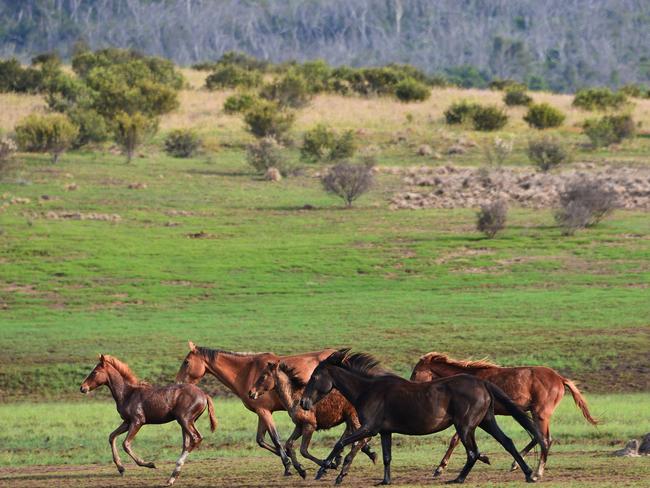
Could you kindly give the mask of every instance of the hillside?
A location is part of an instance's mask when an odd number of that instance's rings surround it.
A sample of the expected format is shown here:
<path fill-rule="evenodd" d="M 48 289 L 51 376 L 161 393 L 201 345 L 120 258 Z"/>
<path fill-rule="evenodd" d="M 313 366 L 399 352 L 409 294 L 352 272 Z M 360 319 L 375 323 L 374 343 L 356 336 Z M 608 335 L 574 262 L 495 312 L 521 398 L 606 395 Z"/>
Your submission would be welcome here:
<path fill-rule="evenodd" d="M 273 61 L 322 57 L 334 64 L 369 65 L 403 62 L 411 63 L 429 72 L 463 76 L 477 85 L 492 77 L 512 77 L 558 91 L 568 91 L 584 85 L 613 85 L 650 80 L 650 60 L 646 51 L 650 43 L 650 3 L 643 0 L 534 1 L 422 0 L 294 1 L 178 0 L 88 0 L 26 1 L 0 0 L 0 55 L 28 59 L 37 52 L 56 49 L 68 55 L 75 41 L 83 39 L 93 48 L 107 46 L 133 47 L 150 54 L 163 55 L 183 64 L 217 58 L 226 51 L 239 50 Z"/>

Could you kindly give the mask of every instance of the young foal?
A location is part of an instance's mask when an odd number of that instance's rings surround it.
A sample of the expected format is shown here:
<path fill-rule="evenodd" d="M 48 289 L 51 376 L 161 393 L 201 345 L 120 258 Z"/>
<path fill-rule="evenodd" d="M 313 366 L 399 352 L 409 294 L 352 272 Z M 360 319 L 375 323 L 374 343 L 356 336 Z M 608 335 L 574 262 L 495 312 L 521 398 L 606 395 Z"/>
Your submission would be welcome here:
<path fill-rule="evenodd" d="M 307 411 L 299 407 L 299 402 L 306 384 L 299 377 L 294 369 L 283 362 L 277 361 L 269 362 L 249 392 L 250 398 L 255 399 L 270 391 L 275 391 L 296 426 L 293 432 L 285 444 L 285 449 L 291 458 L 294 466 L 304 479 L 307 474 L 296 458 L 293 443 L 302 436 L 300 452 L 304 457 L 323 467 L 323 461 L 309 453 L 308 448 L 314 431 L 330 429 L 343 423 L 347 424 L 342 438 L 359 428 L 361 424 L 354 408 L 337 390 L 331 392 L 317 404 L 314 409 Z M 375 463 L 376 455 L 368 445 L 368 440 L 364 439 L 354 445 L 351 451 L 346 457 L 346 464 L 350 463 L 360 449 Z M 337 477 L 336 484 L 340 484 L 346 473 L 342 473 Z"/>
<path fill-rule="evenodd" d="M 115 444 L 116 438 L 123 433 L 129 431 L 122 447 L 139 466 L 155 468 L 154 463 L 142 461 L 131 449 L 131 442 L 144 424 L 163 424 L 175 420 L 180 424 L 183 435 L 183 450 L 167 483 L 171 485 L 175 482 L 189 453 L 201 444 L 202 438 L 194 423 L 208 407 L 211 428 L 213 432 L 217 425 L 212 399 L 196 386 L 189 384 L 176 384 L 164 387 L 156 388 L 138 380 L 128 365 L 109 355 L 101 355 L 98 363 L 81 385 L 80 390 L 84 395 L 102 385 L 107 385 L 111 392 L 123 422 L 109 437 L 114 462 L 120 474 L 125 472 Z"/>
<path fill-rule="evenodd" d="M 535 481 L 531 470 L 520 455 L 512 442 L 501 430 L 497 424 L 494 415 L 495 400 L 499 402 L 527 432 L 539 442 L 542 450 L 546 449 L 545 441 L 534 423 L 496 385 L 469 375 L 460 375 L 424 383 L 412 382 L 392 374 L 377 375 L 373 370 L 379 363 L 367 354 L 349 354 L 349 350 L 342 350 L 332 354 L 315 369 L 305 389 L 300 404 L 307 410 L 335 387 L 354 405 L 362 424 L 361 428 L 337 443 L 325 462 L 325 467 L 320 469 L 317 478 L 327 468 L 337 454 L 346 445 L 377 434 L 381 435 L 384 466 L 384 478 L 381 484 L 390 484 L 391 434 L 424 435 L 442 431 L 453 424 L 467 452 L 467 462 L 454 482 L 462 483 L 480 456 L 475 439 L 475 430 L 478 426 L 496 439 L 513 457 L 520 466 L 529 482 Z"/>
<path fill-rule="evenodd" d="M 550 368 L 540 366 L 518 367 L 502 367 L 484 360 L 476 361 L 462 361 L 453 359 L 443 354 L 431 352 L 420 358 L 413 370 L 411 377 L 411 381 L 429 381 L 462 373 L 470 374 L 493 383 L 503 390 L 519 407 L 526 411 L 531 411 L 533 418 L 545 438 L 549 449 L 551 444 L 550 425 L 551 416 L 564 395 L 565 388 L 569 389 L 577 406 L 580 408 L 585 419 L 595 426 L 598 421 L 591 416 L 585 399 L 574 383 Z M 433 476 L 439 476 L 446 467 L 453 452 L 459 441 L 459 437 L 456 433 L 452 438 L 448 449 Z M 545 453 L 540 458 L 536 473 L 537 478 L 542 478 L 547 458 Z M 521 452 L 523 457 L 537 444 L 534 439 Z M 507 415 L 509 414 L 496 403 L 495 408 L 495 415 Z M 512 469 L 516 469 L 517 465 L 513 462 Z"/>

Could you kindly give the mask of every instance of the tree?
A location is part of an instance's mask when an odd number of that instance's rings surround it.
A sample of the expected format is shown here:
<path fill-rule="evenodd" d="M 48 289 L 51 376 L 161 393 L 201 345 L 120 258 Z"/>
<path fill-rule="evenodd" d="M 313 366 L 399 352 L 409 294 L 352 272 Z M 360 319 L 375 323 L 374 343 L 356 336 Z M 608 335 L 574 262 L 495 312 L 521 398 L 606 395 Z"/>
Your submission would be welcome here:
<path fill-rule="evenodd" d="M 145 140 L 156 132 L 158 124 L 157 120 L 139 112 L 130 115 L 124 112 L 115 115 L 114 124 L 114 134 L 115 140 L 122 148 L 127 157 L 127 163 L 130 163 L 136 150 Z"/>
<path fill-rule="evenodd" d="M 335 194 L 344 200 L 346 207 L 350 208 L 353 202 L 370 189 L 373 183 L 373 167 L 369 164 L 353 164 L 349 162 L 336 163 L 321 179 L 322 184 L 326 192 Z"/>

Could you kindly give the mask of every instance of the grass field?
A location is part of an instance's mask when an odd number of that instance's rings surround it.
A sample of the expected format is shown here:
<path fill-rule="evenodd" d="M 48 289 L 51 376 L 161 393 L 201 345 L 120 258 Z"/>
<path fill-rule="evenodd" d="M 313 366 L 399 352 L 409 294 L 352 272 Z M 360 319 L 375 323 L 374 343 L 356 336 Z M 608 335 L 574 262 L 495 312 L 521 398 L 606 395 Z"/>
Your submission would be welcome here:
<path fill-rule="evenodd" d="M 620 459 L 606 456 L 621 443 L 650 431 L 650 218 L 645 212 L 618 211 L 596 227 L 565 238 L 555 226 L 551 212 L 512 208 L 507 230 L 491 241 L 474 231 L 474 210 L 389 211 L 388 199 L 405 186 L 399 175 L 379 174 L 375 188 L 350 211 L 322 191 L 313 167 L 273 185 L 253 175 L 244 160 L 243 145 L 249 140 L 239 119 L 219 112 L 226 94 L 192 90 L 183 91 L 181 109 L 163 120 L 161 133 L 130 166 L 111 148 L 66 154 L 56 166 L 43 156 L 20 155 L 0 177 L 0 416 L 4 429 L 0 433 L 0 480 L 13 486 L 153 484 L 163 480 L 179 450 L 177 427 L 145 428 L 135 443 L 138 451 L 163 463 L 157 472 L 131 470 L 121 481 L 113 474 L 106 437 L 118 419 L 105 391 L 94 402 L 78 394 L 79 384 L 95 364 L 97 353 L 110 353 L 128 362 L 139 375 L 153 382 L 171 382 L 187 350 L 186 341 L 224 349 L 286 353 L 340 346 L 371 352 L 405 376 L 420 355 L 433 349 L 460 357 L 485 357 L 504 364 L 545 364 L 580 382 L 596 414 L 607 421 L 596 430 L 585 423 L 567 398 L 556 416 L 554 434 L 559 441 L 548 470 L 548 486 L 641 486 L 650 474 L 648 458 Z M 417 156 L 416 147 L 423 142 L 442 149 L 460 136 L 481 143 L 494 136 L 447 128 L 439 120 L 451 100 L 468 97 L 497 103 L 500 93 L 440 90 L 424 104 L 404 105 L 382 99 L 319 97 L 299 116 L 295 135 L 324 119 L 338 127 L 359 130 L 361 144 L 373 147 L 381 165 L 482 164 L 481 148 L 439 161 Z M 216 399 L 220 427 L 191 458 L 180 480 L 189 486 L 284 486 L 278 462 L 254 445 L 254 418 L 231 398 Z M 587 151 L 576 124 L 590 115 L 570 109 L 568 96 L 541 94 L 569 112 L 569 124 L 559 133 L 576 147 L 576 162 L 648 164 L 650 101 L 637 101 L 634 111 L 641 124 L 639 137 L 607 151 Z M 443 454 L 446 434 L 427 440 L 401 439 L 395 453 L 395 482 L 428 483 L 432 464 Z M 158 145 L 165 131 L 182 126 L 197 126 L 207 139 L 207 152 L 193 159 L 172 159 L 161 153 Z M 489 440 L 484 442 L 498 464 L 478 467 L 470 480 L 488 486 L 519 482 L 521 475 L 504 473 L 508 461 Z M 0 103 L 11 108 L 0 117 L 0 127 L 8 129 L 26 112 L 40 106 L 39 98 L 0 96 Z M 516 150 L 508 164 L 526 164 L 522 146 L 529 135 L 516 108 L 513 121 L 499 134 L 514 138 Z M 361 459 L 350 477 L 365 485 L 380 476 L 380 469 Z M 213 394 L 223 391 L 212 377 L 201 384 Z M 323 454 L 335 435 L 329 432 L 317 445 Z M 459 452 L 449 471 L 459 469 L 463 456 Z M 283 432 L 288 430 L 287 418 L 276 413 Z M 144 189 L 128 189 L 131 183 L 145 183 Z M 519 445 L 525 440 L 511 428 Z M 311 486 L 294 478 L 289 484 Z M 78 218 L 60 218 L 66 211 Z"/>

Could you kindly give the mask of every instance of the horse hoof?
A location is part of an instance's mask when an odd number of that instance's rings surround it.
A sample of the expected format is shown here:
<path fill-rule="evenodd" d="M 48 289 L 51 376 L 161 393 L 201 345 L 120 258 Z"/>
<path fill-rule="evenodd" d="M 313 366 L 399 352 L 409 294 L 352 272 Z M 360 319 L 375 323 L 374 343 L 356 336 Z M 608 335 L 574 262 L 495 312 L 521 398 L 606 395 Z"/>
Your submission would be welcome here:
<path fill-rule="evenodd" d="M 175 478 L 170 478 L 167 482 L 166 486 L 172 486 L 174 484 L 175 480 Z"/>
<path fill-rule="evenodd" d="M 485 464 L 490 465 L 491 465 L 491 463 L 489 457 L 485 455 L 480 455 L 478 459 Z"/>
<path fill-rule="evenodd" d="M 436 478 L 442 475 L 443 471 L 441 468 L 438 468 L 434 471 L 433 476 L 435 478 Z"/>
<path fill-rule="evenodd" d="M 526 482 L 529 483 L 534 483 L 538 481 L 538 478 L 534 475 L 530 475 L 526 476 Z"/>
<path fill-rule="evenodd" d="M 152 462 L 148 463 L 147 463 L 142 466 L 152 469 L 156 469 L 156 467 L 154 463 Z"/>
<path fill-rule="evenodd" d="M 120 475 L 120 476 L 124 476 L 125 468 L 123 467 L 119 467 L 117 468 Z"/>
<path fill-rule="evenodd" d="M 343 481 L 345 474 L 340 474 L 336 479 L 334 484 L 336 485 L 340 485 Z"/>
<path fill-rule="evenodd" d="M 306 474 L 307 474 L 305 470 L 301 468 L 296 468 L 299 474 L 302 478 L 302 479 L 306 479 Z"/>
<path fill-rule="evenodd" d="M 450 480 L 445 483 L 447 484 L 460 484 L 464 483 L 465 480 L 460 478 L 455 478 L 457 479 Z"/>
<path fill-rule="evenodd" d="M 315 477 L 315 480 L 320 480 L 325 473 L 326 472 L 326 468 L 325 467 L 321 467 L 318 471 Z"/>
<path fill-rule="evenodd" d="M 509 471 L 512 472 L 516 471 L 520 468 L 519 467 L 517 463 L 513 463 L 511 466 Z"/>

